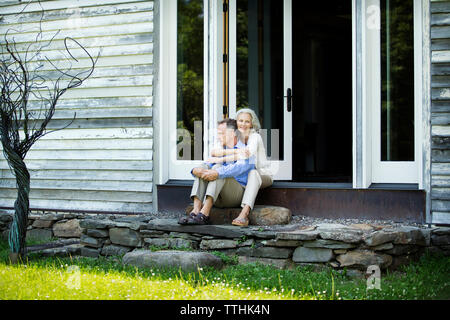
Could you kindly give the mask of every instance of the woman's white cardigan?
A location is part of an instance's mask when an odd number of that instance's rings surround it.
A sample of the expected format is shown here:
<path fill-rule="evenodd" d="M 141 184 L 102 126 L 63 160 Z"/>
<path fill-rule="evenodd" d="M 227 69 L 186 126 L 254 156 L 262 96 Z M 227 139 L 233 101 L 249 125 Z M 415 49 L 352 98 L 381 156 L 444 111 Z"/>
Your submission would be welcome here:
<path fill-rule="evenodd" d="M 255 166 L 260 175 L 267 175 L 273 178 L 273 173 L 270 164 L 267 159 L 265 147 L 262 138 L 260 134 L 253 130 L 252 131 L 247 142 L 247 147 L 249 150 L 250 157 L 255 156 Z"/>

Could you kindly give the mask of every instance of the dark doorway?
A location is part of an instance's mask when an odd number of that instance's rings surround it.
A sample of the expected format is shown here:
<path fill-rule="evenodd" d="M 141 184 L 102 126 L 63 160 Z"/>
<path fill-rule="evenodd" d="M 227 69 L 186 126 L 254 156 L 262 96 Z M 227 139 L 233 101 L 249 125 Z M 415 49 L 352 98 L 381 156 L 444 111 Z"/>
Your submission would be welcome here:
<path fill-rule="evenodd" d="M 293 23 L 292 37 L 293 47 L 293 181 L 302 182 L 352 182 L 352 9 L 350 0 L 326 0 L 324 1 L 293 1 L 292 19 Z"/>

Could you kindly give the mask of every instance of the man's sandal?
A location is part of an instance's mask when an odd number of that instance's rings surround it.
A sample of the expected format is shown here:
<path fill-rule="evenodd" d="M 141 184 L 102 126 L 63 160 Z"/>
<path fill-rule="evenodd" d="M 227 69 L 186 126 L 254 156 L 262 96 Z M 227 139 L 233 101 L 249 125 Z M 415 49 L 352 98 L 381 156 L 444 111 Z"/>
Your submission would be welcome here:
<path fill-rule="evenodd" d="M 192 225 L 204 225 L 209 224 L 209 216 L 204 215 L 203 213 L 199 212 L 195 217 L 191 218 L 189 218 L 187 224 Z"/>
<path fill-rule="evenodd" d="M 192 212 L 188 215 L 190 216 L 184 216 L 180 217 L 179 221 L 178 219 L 178 224 L 183 225 L 187 225 L 190 218 L 191 219 L 193 218 L 197 215 L 193 212 Z"/>
<path fill-rule="evenodd" d="M 232 221 L 232 225 L 244 227 L 247 227 L 249 224 L 249 219 L 247 218 L 237 218 Z"/>

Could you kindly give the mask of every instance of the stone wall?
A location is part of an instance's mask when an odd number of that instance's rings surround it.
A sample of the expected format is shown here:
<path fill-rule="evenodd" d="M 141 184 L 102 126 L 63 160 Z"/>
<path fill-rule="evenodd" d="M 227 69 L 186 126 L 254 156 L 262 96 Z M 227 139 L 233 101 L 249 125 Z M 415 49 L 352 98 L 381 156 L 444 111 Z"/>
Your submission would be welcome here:
<path fill-rule="evenodd" d="M 237 255 L 239 263 L 259 262 L 274 265 L 280 268 L 289 268 L 302 265 L 328 266 L 339 269 L 344 268 L 365 271 L 369 265 L 377 265 L 383 270 L 396 268 L 418 258 L 427 251 L 450 254 L 450 228 L 434 227 L 399 226 L 395 227 L 358 224 L 349 226 L 341 224 L 328 224 L 324 223 L 292 230 L 292 226 L 281 226 L 277 229 L 258 226 L 243 228 L 228 225 L 180 226 L 175 219 L 156 219 L 149 216 L 133 216 L 43 213 L 45 214 L 30 214 L 27 238 L 41 241 L 50 240 L 59 247 L 54 248 L 39 248 L 43 255 L 78 255 L 91 257 L 123 255 L 134 250 L 182 249 L 188 251 L 219 251 L 229 255 Z M 0 228 L 3 238 L 7 236 L 9 224 L 13 215 L 4 213 L 0 217 Z M 36 250 L 31 247 L 29 251 Z"/>

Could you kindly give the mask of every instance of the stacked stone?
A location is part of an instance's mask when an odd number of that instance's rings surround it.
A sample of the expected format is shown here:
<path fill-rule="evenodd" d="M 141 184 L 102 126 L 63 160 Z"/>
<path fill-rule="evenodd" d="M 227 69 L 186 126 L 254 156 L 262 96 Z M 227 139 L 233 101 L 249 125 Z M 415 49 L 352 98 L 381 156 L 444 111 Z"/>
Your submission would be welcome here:
<path fill-rule="evenodd" d="M 369 265 L 376 265 L 383 269 L 394 269 L 420 257 L 426 251 L 450 254 L 450 228 L 438 227 L 431 228 L 406 226 L 399 227 L 379 226 L 364 224 L 345 225 L 339 224 L 318 224 L 310 227 L 286 226 L 267 228 L 260 226 L 251 226 L 247 228 L 234 227 L 228 224 L 216 225 L 194 225 L 180 226 L 175 219 L 154 219 L 150 216 L 132 216 L 96 215 L 65 213 L 32 213 L 29 218 L 27 238 L 41 241 L 50 240 L 59 247 L 45 248 L 41 251 L 44 255 L 79 255 L 91 257 L 124 255 L 124 261 L 151 261 L 149 256 L 170 260 L 170 252 L 156 255 L 151 254 L 154 249 L 169 249 L 173 251 L 173 258 L 182 260 L 189 256 L 188 251 L 205 252 L 219 251 L 229 255 L 236 255 L 240 263 L 257 262 L 273 265 L 280 268 L 290 268 L 300 265 L 308 265 L 365 271 Z M 1 213 L 0 218 L 0 230 L 6 237 L 12 217 L 11 213 Z M 214 258 L 208 257 L 209 263 L 216 264 Z M 200 260 L 204 258 L 193 254 Z M 142 254 L 147 258 L 139 258 Z M 37 251 L 38 246 L 32 250 Z"/>
<path fill-rule="evenodd" d="M 3 239 L 7 239 L 8 237 L 9 227 L 13 219 L 13 214 L 4 210 L 0 210 L 0 235 L 2 238 Z"/>

